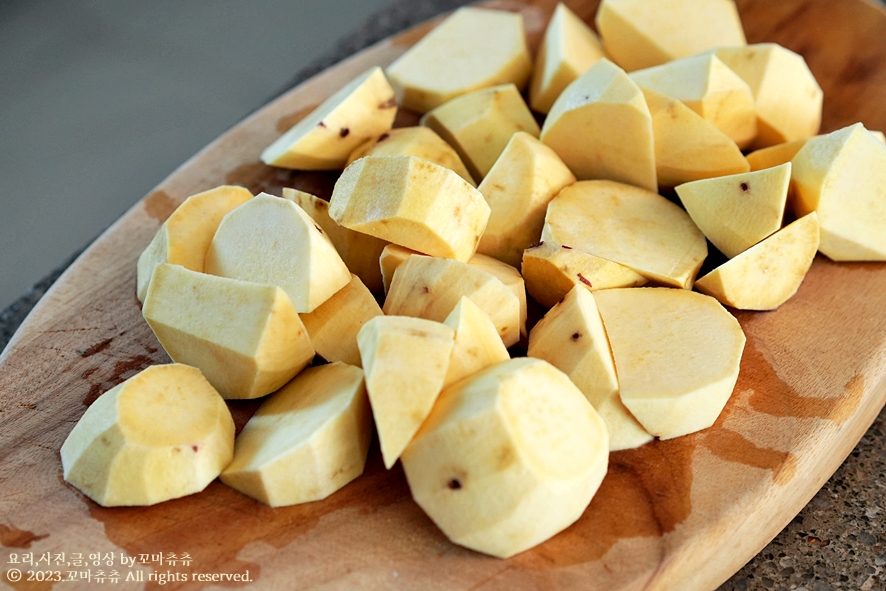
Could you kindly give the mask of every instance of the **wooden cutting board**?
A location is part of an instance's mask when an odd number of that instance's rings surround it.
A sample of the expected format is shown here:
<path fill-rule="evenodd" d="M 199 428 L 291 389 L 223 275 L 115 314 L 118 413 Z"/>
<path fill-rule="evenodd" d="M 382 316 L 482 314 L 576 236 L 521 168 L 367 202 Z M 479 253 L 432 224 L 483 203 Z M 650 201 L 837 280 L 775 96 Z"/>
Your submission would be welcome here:
<path fill-rule="evenodd" d="M 143 319 L 135 295 L 135 261 L 161 223 L 186 196 L 228 182 L 274 193 L 288 185 L 328 197 L 337 175 L 273 170 L 258 162 L 261 150 L 330 94 L 372 65 L 387 65 L 430 29 L 426 24 L 363 51 L 300 86 L 236 126 L 181 167 L 111 227 L 65 273 L 29 316 L 0 358 L 0 575 L 15 554 L 65 553 L 65 562 L 113 552 L 113 564 L 90 566 L 91 572 L 119 573 L 115 589 L 196 589 L 225 587 L 323 589 L 714 589 L 765 546 L 802 508 L 850 452 L 886 402 L 886 264 L 834 264 L 819 256 L 796 297 L 772 313 L 737 313 L 748 340 L 735 393 L 715 426 L 701 433 L 612 454 L 609 473 L 586 513 L 576 524 L 544 544 L 508 560 L 490 558 L 450 544 L 411 500 L 401 468 L 384 471 L 377 447 L 371 450 L 367 473 L 325 501 L 272 510 L 216 482 L 199 494 L 147 508 L 100 508 L 63 481 L 58 448 L 95 397 L 150 364 L 169 362 Z M 871 129 L 886 129 L 886 12 L 865 0 L 738 0 L 749 42 L 776 41 L 804 55 L 825 92 L 824 132 L 862 120 Z M 555 4 L 552 0 L 502 0 L 491 5 L 524 13 L 531 43 L 536 46 Z M 568 2 L 576 13 L 591 22 L 597 1 Z M 240 575 L 253 581 L 197 581 L 198 573 Z M 232 403 L 238 426 L 242 426 L 257 403 Z M 51 589 L 53 582 L 4 581 L 16 589 Z M 65 589 L 95 589 L 98 580 L 54 583 Z M 88 568 L 54 564 L 21 570 L 82 571 Z M 189 581 L 161 585 L 156 573 L 187 576 Z M 189 564 L 161 562 L 156 557 L 188 553 Z M 398 123 L 413 124 L 416 117 L 403 114 Z M 136 559 L 134 566 L 123 565 L 120 555 Z"/>

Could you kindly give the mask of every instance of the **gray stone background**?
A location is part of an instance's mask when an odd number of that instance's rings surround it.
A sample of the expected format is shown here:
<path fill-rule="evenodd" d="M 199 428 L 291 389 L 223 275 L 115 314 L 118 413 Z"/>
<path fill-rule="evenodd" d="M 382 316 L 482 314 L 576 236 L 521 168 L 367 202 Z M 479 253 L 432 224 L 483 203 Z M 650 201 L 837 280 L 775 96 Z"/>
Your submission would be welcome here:
<path fill-rule="evenodd" d="M 279 93 L 298 72 L 334 48 L 341 38 L 353 32 L 374 13 L 390 4 L 389 0 L 0 0 L 0 235 L 0 310 L 6 307 L 104 229 L 184 161 L 232 125 Z"/>
<path fill-rule="evenodd" d="M 466 0 L 155 0 L 0 0 L 0 211 L 0 350 L 32 305 L 72 256 L 187 158 L 238 121 L 300 79 L 327 66 L 368 44 L 461 3 Z M 794 590 L 801 591 L 886 590 L 886 527 L 883 516 L 886 499 L 886 415 L 884 411 L 843 465 L 803 511 L 758 556 L 721 587 L 721 591 Z"/>

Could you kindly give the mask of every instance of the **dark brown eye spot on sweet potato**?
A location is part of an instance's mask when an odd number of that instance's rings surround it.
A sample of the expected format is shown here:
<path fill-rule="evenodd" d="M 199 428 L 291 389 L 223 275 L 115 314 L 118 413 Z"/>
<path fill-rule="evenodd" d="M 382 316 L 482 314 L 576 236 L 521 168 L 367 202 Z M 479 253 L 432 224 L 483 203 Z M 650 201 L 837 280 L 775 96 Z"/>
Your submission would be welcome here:
<path fill-rule="evenodd" d="M 541 241 L 531 245 L 526 249 L 532 249 L 540 247 L 543 245 L 544 245 L 544 241 Z"/>
<path fill-rule="evenodd" d="M 319 233 L 323 234 L 323 230 L 322 229 L 319 225 L 315 223 L 314 226 L 317 230 Z"/>
<path fill-rule="evenodd" d="M 428 286 L 424 286 L 423 288 L 423 292 L 427 294 L 428 292 L 429 294 L 430 290 Z"/>
<path fill-rule="evenodd" d="M 339 135 L 343 138 L 348 136 L 350 132 L 349 128 L 345 127 L 340 129 Z"/>
<path fill-rule="evenodd" d="M 577 276 L 580 281 L 585 284 L 589 287 L 593 287 L 591 282 L 580 273 L 578 273 Z"/>
<path fill-rule="evenodd" d="M 452 478 L 447 484 L 448 488 L 451 490 L 458 490 L 462 488 L 462 485 L 460 480 L 456 478 Z"/>
<path fill-rule="evenodd" d="M 571 337 L 573 341 L 576 341 L 580 339 L 582 335 L 580 332 L 575 332 Z"/>
<path fill-rule="evenodd" d="M 388 133 L 384 133 L 378 138 L 377 143 L 379 143 L 389 138 L 390 136 L 390 134 Z"/>
<path fill-rule="evenodd" d="M 326 128 L 327 127 L 325 123 L 322 121 L 320 121 L 317 125 L 320 127 Z"/>
<path fill-rule="evenodd" d="M 564 245 L 561 245 L 561 248 L 566 249 L 567 249 L 571 250 L 572 248 L 572 247 Z"/>
<path fill-rule="evenodd" d="M 740 187 L 743 192 L 747 192 L 749 190 L 749 186 L 747 182 L 742 182 L 740 185 Z"/>

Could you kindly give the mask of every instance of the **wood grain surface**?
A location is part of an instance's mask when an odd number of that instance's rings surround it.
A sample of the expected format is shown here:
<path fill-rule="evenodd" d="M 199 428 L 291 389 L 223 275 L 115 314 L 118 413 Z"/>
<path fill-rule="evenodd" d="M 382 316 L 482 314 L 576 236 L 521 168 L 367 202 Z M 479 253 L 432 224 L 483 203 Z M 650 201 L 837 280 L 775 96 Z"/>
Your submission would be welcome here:
<path fill-rule="evenodd" d="M 151 364 L 169 362 L 141 315 L 135 295 L 135 261 L 165 218 L 189 195 L 226 182 L 275 193 L 286 185 L 328 197 L 337 174 L 281 171 L 260 164 L 260 151 L 330 94 L 372 65 L 387 65 L 430 28 L 427 24 L 372 47 L 322 73 L 245 120 L 191 159 L 115 223 L 71 266 L 32 312 L 0 357 L 0 565 L 7 566 L 12 554 L 66 553 L 67 562 L 76 554 L 113 553 L 118 580 L 113 589 L 199 589 L 248 587 L 258 589 L 660 589 L 703 590 L 715 588 L 765 546 L 808 501 L 847 456 L 886 402 L 886 264 L 835 264 L 819 256 L 796 297 L 772 313 L 736 313 L 748 339 L 735 392 L 715 426 L 697 434 L 612 454 L 607 478 L 582 519 L 543 545 L 504 561 L 451 545 L 411 499 L 400 467 L 385 471 L 376 445 L 363 476 L 322 502 L 272 510 L 214 481 L 203 493 L 145 508 L 101 508 L 63 481 L 58 448 L 95 397 Z M 824 132 L 862 120 L 869 129 L 886 130 L 886 12 L 866 0 L 738 0 L 748 42 L 775 41 L 804 55 L 825 92 Z M 523 12 L 532 45 L 536 46 L 556 2 L 549 0 L 503 0 L 490 5 Z M 251 582 L 225 581 L 159 582 L 161 573 L 193 576 L 199 573 L 247 574 Z M 2 581 L 14 589 L 96 589 L 97 582 Z M 230 405 L 241 428 L 258 403 L 234 402 Z M 151 562 L 157 553 L 190 554 L 189 565 Z M 597 2 L 567 2 L 584 20 L 592 21 Z M 135 566 L 121 566 L 120 555 L 136 558 Z M 398 123 L 412 124 L 416 117 L 403 113 Z"/>

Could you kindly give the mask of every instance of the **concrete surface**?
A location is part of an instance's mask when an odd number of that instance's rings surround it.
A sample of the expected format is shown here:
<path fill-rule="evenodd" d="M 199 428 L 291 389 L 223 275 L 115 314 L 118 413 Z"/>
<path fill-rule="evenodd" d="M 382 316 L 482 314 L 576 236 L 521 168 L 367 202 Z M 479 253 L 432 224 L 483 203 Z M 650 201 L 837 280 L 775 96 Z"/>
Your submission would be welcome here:
<path fill-rule="evenodd" d="M 279 92 L 303 68 L 326 53 L 374 13 L 387 7 L 392 0 L 159 0 L 148 2 L 136 0 L 0 0 L 0 221 L 0 309 L 4 309 L 30 287 L 91 240 L 187 158 Z"/>

